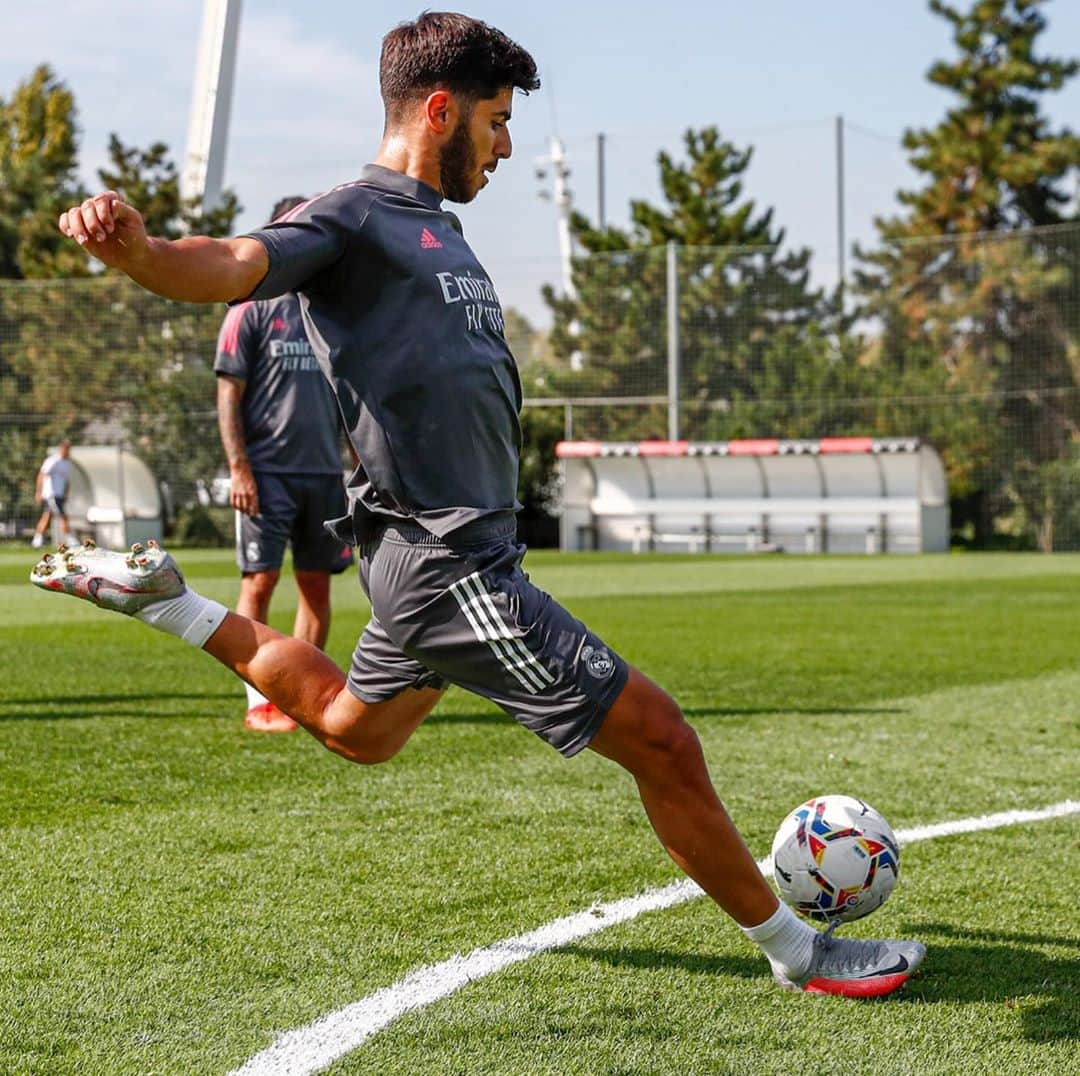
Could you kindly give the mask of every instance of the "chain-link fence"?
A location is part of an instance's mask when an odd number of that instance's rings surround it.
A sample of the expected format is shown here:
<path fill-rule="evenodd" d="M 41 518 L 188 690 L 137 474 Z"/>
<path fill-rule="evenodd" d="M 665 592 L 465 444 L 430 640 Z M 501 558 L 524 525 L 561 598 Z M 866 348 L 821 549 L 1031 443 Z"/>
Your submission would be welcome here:
<path fill-rule="evenodd" d="M 526 396 L 522 499 L 535 515 L 554 501 L 554 443 L 563 437 L 615 440 L 654 438 L 721 440 L 743 437 L 920 436 L 936 446 L 948 466 L 956 539 L 977 545 L 1080 549 L 1080 227 L 1063 227 L 997 236 L 901 244 L 866 261 L 844 297 L 813 289 L 805 259 L 773 249 L 664 248 L 593 255 L 575 262 L 575 296 L 557 302 L 552 331 L 535 332 L 519 319 L 508 318 Z M 184 537 L 187 518 L 222 500 L 225 468 L 216 426 L 213 354 L 223 308 L 168 303 L 111 274 L 90 280 L 0 283 L 0 535 L 25 537 L 35 518 L 34 477 L 49 446 L 59 441 L 123 446 L 148 464 L 161 486 L 169 525 Z"/>
<path fill-rule="evenodd" d="M 864 260 L 846 294 L 815 292 L 802 259 L 767 247 L 745 249 L 675 248 L 596 254 L 575 261 L 575 297 L 558 302 L 549 352 L 524 368 L 526 396 L 550 410 L 546 425 L 574 438 L 608 440 L 655 438 L 718 440 L 747 437 L 916 436 L 936 445 L 948 469 L 957 542 L 1059 550 L 1080 548 L 1080 227 L 1068 226 L 1000 235 L 903 243 Z"/>
<path fill-rule="evenodd" d="M 210 487 L 224 462 L 216 430 L 214 348 L 223 310 L 168 302 L 147 293 L 126 279 L 109 275 L 100 278 L 38 282 L 5 282 L 0 288 L 0 527 L 4 536 L 22 536 L 39 510 L 33 503 L 35 475 L 49 447 L 65 437 L 75 444 L 123 446 L 144 460 L 158 481 L 170 524 L 192 507 L 211 503 Z"/>

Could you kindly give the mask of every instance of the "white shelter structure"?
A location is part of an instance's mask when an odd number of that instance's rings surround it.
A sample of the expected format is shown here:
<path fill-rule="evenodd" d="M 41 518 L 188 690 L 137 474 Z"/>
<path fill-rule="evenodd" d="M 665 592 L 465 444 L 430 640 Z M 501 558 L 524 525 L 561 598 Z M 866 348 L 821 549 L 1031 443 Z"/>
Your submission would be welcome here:
<path fill-rule="evenodd" d="M 562 468 L 561 545 L 562 550 L 667 550 L 687 552 L 773 551 L 804 552 L 940 552 L 949 549 L 949 512 L 946 474 L 937 451 L 916 439 L 842 438 L 811 440 L 760 439 L 719 442 L 655 441 L 637 442 L 561 442 L 556 450 Z"/>
<path fill-rule="evenodd" d="M 147 465 L 132 453 L 118 446 L 72 446 L 70 456 L 73 465 L 66 507 L 70 526 L 74 534 L 91 535 L 100 546 L 116 549 L 153 538 L 160 541 L 163 536 L 163 506 L 157 482 Z"/>

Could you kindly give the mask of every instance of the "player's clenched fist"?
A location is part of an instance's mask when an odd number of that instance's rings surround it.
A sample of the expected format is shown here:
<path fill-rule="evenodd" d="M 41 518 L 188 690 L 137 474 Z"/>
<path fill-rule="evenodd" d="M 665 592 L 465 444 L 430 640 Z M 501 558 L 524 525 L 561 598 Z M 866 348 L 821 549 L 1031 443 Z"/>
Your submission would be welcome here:
<path fill-rule="evenodd" d="M 106 191 L 86 200 L 61 214 L 58 221 L 59 231 L 81 244 L 95 257 L 109 265 L 120 265 L 130 261 L 141 252 L 147 241 L 144 224 L 138 211 L 123 201 L 115 191 Z"/>

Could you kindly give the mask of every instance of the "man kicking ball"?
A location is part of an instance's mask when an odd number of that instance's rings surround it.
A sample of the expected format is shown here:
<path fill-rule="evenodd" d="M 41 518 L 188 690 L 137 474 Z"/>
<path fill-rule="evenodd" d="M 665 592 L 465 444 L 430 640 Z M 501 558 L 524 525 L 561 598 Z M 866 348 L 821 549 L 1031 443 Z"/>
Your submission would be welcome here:
<path fill-rule="evenodd" d="M 236 302 L 298 292 L 311 344 L 334 392 L 359 464 L 347 482 L 350 511 L 333 526 L 359 548 L 361 577 L 373 609 L 346 676 L 319 649 L 234 613 L 190 590 L 172 559 L 157 547 L 122 555 L 91 549 L 60 553 L 35 567 L 32 582 L 133 616 L 205 650 L 250 683 L 331 750 L 358 763 L 381 763 L 399 752 L 451 683 L 488 698 L 567 757 L 588 748 L 618 763 L 633 776 L 650 821 L 669 854 L 762 948 L 778 981 L 788 988 L 856 996 L 887 995 L 914 973 L 926 951 L 918 942 L 841 940 L 813 929 L 777 900 L 713 789 L 697 736 L 671 698 L 526 577 L 515 525 L 521 391 L 495 288 L 441 201 L 470 202 L 512 150 L 508 129 L 515 91 L 539 88 L 533 57 L 499 31 L 460 14 L 427 13 L 385 36 L 379 69 L 387 122 L 379 154 L 357 179 L 315 199 L 284 221 L 229 240 L 193 236 L 171 241 L 147 237 L 140 214 L 113 192 L 98 194 L 60 216 L 60 231 L 155 293 L 181 301 Z"/>

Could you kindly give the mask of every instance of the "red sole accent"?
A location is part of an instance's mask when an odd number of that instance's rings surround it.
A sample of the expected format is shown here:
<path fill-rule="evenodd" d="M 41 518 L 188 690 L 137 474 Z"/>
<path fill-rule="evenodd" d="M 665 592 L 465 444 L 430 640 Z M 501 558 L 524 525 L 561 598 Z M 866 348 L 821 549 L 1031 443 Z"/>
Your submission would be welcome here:
<path fill-rule="evenodd" d="M 813 979 L 807 982 L 803 988 L 804 992 L 860 998 L 866 998 L 883 996 L 893 992 L 905 983 L 909 976 L 905 973 L 865 979 L 849 980 Z"/>
<path fill-rule="evenodd" d="M 285 733 L 294 731 L 300 726 L 271 703 L 267 702 L 248 709 L 245 719 L 245 727 L 253 731 L 275 733 Z"/>

